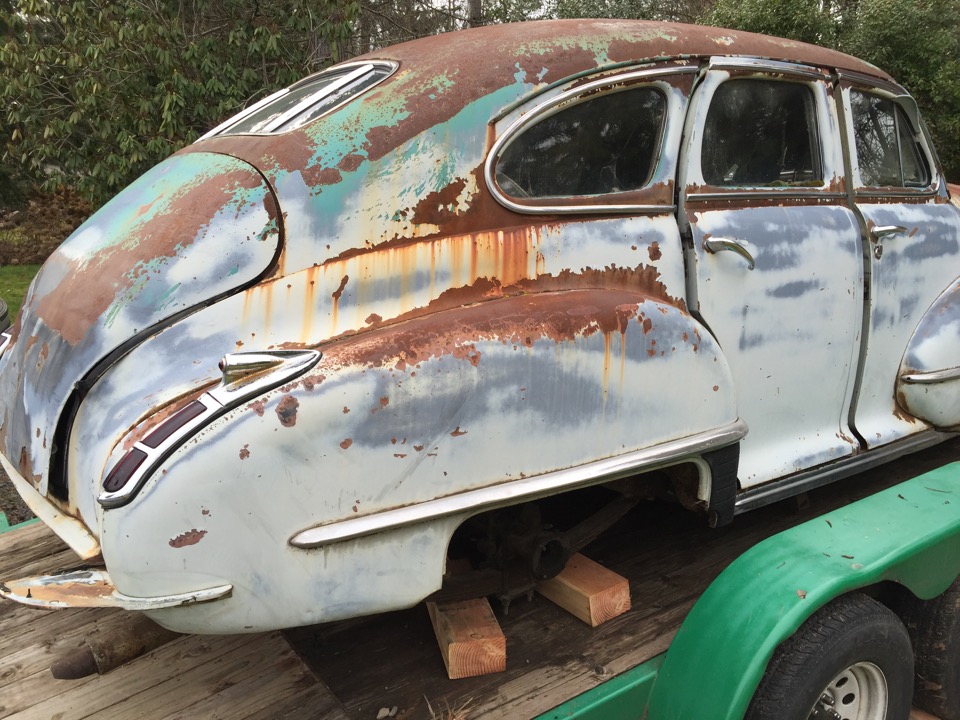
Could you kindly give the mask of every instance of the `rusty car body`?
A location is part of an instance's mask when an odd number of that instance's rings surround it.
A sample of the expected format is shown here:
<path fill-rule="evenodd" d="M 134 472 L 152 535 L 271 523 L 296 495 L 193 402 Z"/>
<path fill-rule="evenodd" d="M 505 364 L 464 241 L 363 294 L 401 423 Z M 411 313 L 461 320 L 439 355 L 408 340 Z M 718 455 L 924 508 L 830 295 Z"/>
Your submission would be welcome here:
<path fill-rule="evenodd" d="M 327 621 L 411 606 L 441 588 L 451 538 L 479 514 L 597 486 L 637 496 L 635 478 L 654 478 L 673 497 L 720 525 L 742 512 L 941 440 L 960 424 L 960 193 L 945 182 L 913 99 L 884 72 L 853 57 L 797 42 L 715 28 L 634 21 L 590 20 L 484 27 L 397 45 L 336 66 L 250 107 L 144 175 L 67 239 L 42 268 L 5 340 L 0 369 L 2 462 L 26 501 L 91 567 L 1 584 L 2 595 L 37 606 L 112 605 L 143 611 L 168 628 L 189 632 L 255 631 Z M 532 557 L 556 550 L 562 562 L 572 543 L 549 546 L 533 521 Z"/>

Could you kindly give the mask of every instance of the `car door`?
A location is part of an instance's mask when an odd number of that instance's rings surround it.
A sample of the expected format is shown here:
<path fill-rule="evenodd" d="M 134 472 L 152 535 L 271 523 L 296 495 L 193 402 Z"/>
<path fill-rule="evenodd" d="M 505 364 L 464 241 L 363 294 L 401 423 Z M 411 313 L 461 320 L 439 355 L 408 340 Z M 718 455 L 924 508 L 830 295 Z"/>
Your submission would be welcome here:
<path fill-rule="evenodd" d="M 688 300 L 720 343 L 732 369 L 739 412 L 750 428 L 741 445 L 740 484 L 743 489 L 856 453 L 859 446 L 847 423 L 858 352 L 863 300 L 860 233 L 855 215 L 844 200 L 842 154 L 835 103 L 831 95 L 829 74 L 814 67 L 746 59 L 714 58 L 696 89 L 686 123 L 679 217 L 687 245 Z"/>
<path fill-rule="evenodd" d="M 948 203 L 944 180 L 938 174 L 932 151 L 922 131 L 915 103 L 900 87 L 852 74 L 841 74 L 839 88 L 845 115 L 856 209 L 862 218 L 868 294 L 858 392 L 854 402 L 852 421 L 868 447 L 882 446 L 929 429 L 929 425 L 905 412 L 895 397 L 896 378 L 909 340 L 932 302 L 956 279 L 960 246 L 960 230 L 956 210 Z"/>

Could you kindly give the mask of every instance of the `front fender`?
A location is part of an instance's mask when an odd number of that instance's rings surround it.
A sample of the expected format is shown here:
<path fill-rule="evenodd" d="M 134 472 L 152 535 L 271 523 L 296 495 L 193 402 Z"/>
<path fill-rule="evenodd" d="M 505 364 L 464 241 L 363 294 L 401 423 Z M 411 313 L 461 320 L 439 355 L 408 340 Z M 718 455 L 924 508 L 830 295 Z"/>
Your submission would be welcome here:
<path fill-rule="evenodd" d="M 905 411 L 941 429 L 951 429 L 960 425 L 960 278 L 939 296 L 924 315 L 908 344 L 898 377 L 896 392 L 897 401 Z"/>

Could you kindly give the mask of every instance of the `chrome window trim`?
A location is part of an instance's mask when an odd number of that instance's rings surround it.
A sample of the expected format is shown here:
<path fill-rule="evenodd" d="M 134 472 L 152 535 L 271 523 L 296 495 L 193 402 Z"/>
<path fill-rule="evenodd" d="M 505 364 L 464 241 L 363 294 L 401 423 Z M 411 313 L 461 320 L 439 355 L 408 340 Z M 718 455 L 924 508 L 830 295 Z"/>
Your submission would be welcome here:
<path fill-rule="evenodd" d="M 700 202 L 730 200 L 757 199 L 767 199 L 778 200 L 787 199 L 842 200 L 846 198 L 846 194 L 839 192 L 822 192 L 815 189 L 800 191 L 790 187 L 779 190 L 766 187 L 757 187 L 757 189 L 739 189 L 729 192 L 719 192 L 687 193 L 686 202 Z"/>
<path fill-rule="evenodd" d="M 309 76 L 264 98 L 218 125 L 200 137 L 196 142 L 222 134 L 267 104 L 283 96 L 299 86 L 312 81 L 319 76 L 332 70 L 356 67 L 355 71 L 348 73 L 337 81 L 305 99 L 270 123 L 266 129 L 256 132 L 235 133 L 236 135 L 259 136 L 277 134 L 287 131 L 271 128 L 278 127 L 305 110 L 301 106 L 315 103 L 330 93 L 334 92 L 350 82 L 371 72 L 378 67 L 389 68 L 389 72 L 373 84 L 363 90 L 363 94 L 393 75 L 399 67 L 399 63 L 391 60 L 374 60 L 367 62 L 352 62 L 339 64 Z M 339 108 L 357 96 L 352 96 L 334 105 L 322 114 L 325 115 Z"/>
<path fill-rule="evenodd" d="M 305 98 L 269 123 L 263 130 L 261 134 L 272 134 L 322 99 L 335 93 L 355 80 L 359 79 L 370 73 L 376 67 L 371 63 L 366 63 L 345 74 L 333 82 Z"/>
<path fill-rule="evenodd" d="M 739 419 L 729 425 L 612 458 L 596 461 L 572 468 L 511 481 L 397 508 L 318 525 L 297 532 L 288 541 L 292 547 L 310 549 L 421 523 L 464 514 L 470 515 L 598 483 L 622 478 L 636 473 L 687 461 L 708 451 L 730 445 L 742 439 L 747 433 L 746 423 Z"/>
<path fill-rule="evenodd" d="M 895 96 L 909 96 L 909 94 L 904 88 L 894 81 L 853 71 L 845 70 L 838 70 L 836 76 L 839 80 L 857 84 L 871 88 L 875 88 Z"/>
<path fill-rule="evenodd" d="M 564 204 L 550 205 L 531 205 L 518 202 L 505 194 L 495 181 L 495 168 L 499 155 L 511 141 L 543 116 L 561 105 L 596 90 L 607 88 L 617 92 L 617 86 L 629 81 L 651 79 L 682 74 L 695 74 L 699 69 L 695 66 L 679 66 L 681 67 L 653 68 L 608 76 L 565 91 L 538 105 L 512 122 L 494 143 L 487 156 L 484 168 L 484 178 L 489 190 L 498 203 L 515 212 L 527 214 L 578 214 L 643 213 L 651 212 L 672 213 L 676 210 L 676 205 L 605 204 L 586 202 L 577 202 L 579 198 L 605 197 L 609 198 L 630 192 L 639 192 L 651 185 L 622 193 L 608 193 L 595 196 L 556 196 L 556 200 L 563 200 Z M 661 153 L 666 132 L 661 132 L 661 146 L 658 151 L 658 158 Z M 669 98 L 667 98 L 667 114 L 664 125 L 669 121 Z"/>
<path fill-rule="evenodd" d="M 931 198 L 937 196 L 941 190 L 942 179 L 934 147 L 930 139 L 914 98 L 902 88 L 893 84 L 886 83 L 879 79 L 852 73 L 839 73 L 839 79 L 850 81 L 852 77 L 861 87 L 841 87 L 841 94 L 844 100 L 844 115 L 848 117 L 850 139 L 852 143 L 850 148 L 851 160 L 857 159 L 853 191 L 854 198 Z M 849 93 L 854 90 L 867 94 L 872 94 L 889 100 L 906 113 L 909 121 L 920 120 L 919 127 L 912 133 L 920 138 L 920 145 L 931 176 L 931 183 L 925 187 L 873 186 L 864 185 L 860 170 L 859 158 L 855 156 L 856 148 L 852 115 L 852 100 Z M 904 101 L 912 103 L 917 114 L 913 119 L 902 105 Z M 847 113 L 847 104 L 851 112 Z M 899 132 L 897 139 L 899 149 Z"/>
<path fill-rule="evenodd" d="M 829 79 L 832 74 L 828 71 L 811 65 L 783 62 L 759 58 L 718 56 L 711 57 L 708 66 L 708 70 L 742 70 L 755 71 L 759 73 L 775 73 L 811 79 L 824 80 Z"/>

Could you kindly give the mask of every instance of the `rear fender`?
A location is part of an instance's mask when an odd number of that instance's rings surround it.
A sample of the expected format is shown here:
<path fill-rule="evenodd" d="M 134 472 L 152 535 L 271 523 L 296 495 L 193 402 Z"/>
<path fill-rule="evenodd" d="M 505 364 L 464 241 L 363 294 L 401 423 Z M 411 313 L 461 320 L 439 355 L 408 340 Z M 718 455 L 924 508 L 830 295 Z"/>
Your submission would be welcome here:
<path fill-rule="evenodd" d="M 539 478 L 570 478 L 569 488 L 603 480 L 610 466 L 599 464 L 596 478 L 565 472 L 656 448 L 685 447 L 686 458 L 740 438 L 729 367 L 711 336 L 684 310 L 633 291 L 578 290 L 501 298 L 376 329 L 323 345 L 323 358 L 313 371 L 219 418 L 175 452 L 150 478 L 130 505 L 103 511 L 103 555 L 119 590 L 132 596 L 182 592 L 178 578 L 225 578 L 235 586 L 233 596 L 218 606 L 254 614 L 274 587 L 284 587 L 285 598 L 316 598 L 309 611 L 291 602 L 282 621 L 271 614 L 269 623 L 293 625 L 382 610 L 419 600 L 438 588 L 447 541 L 459 522 L 483 508 L 461 507 L 441 517 L 422 516 L 413 525 L 384 524 L 378 534 L 376 521 L 392 513 L 475 492 L 502 492 L 501 505 L 520 500 L 516 490 Z M 361 520 L 375 523 L 365 536 L 322 547 L 289 542 L 306 529 L 346 525 Z M 403 576 L 404 591 L 359 592 L 335 569 L 342 562 L 370 568 L 372 575 Z M 562 491 L 563 484 L 531 492 L 528 497 Z M 661 465 L 680 460 L 681 451 L 659 458 Z M 386 571 L 371 554 L 392 558 Z M 692 436 L 701 444 L 682 446 Z"/>

